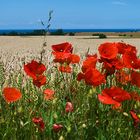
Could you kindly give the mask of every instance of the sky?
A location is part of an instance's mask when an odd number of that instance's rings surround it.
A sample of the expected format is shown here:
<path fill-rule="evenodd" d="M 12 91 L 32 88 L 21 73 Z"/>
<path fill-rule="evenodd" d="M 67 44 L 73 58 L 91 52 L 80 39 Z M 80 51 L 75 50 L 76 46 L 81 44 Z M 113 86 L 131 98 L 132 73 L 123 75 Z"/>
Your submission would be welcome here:
<path fill-rule="evenodd" d="M 58 28 L 67 29 L 122 29 L 129 29 L 136 29 L 140 28 L 140 0 L 0 0 L 0 29 L 35 29 L 42 28 L 42 26 L 40 22 L 41 20 L 45 23 L 47 23 L 48 18 L 48 14 L 50 10 L 53 10 L 52 18 L 51 23 L 51 28 L 60 29 Z"/>

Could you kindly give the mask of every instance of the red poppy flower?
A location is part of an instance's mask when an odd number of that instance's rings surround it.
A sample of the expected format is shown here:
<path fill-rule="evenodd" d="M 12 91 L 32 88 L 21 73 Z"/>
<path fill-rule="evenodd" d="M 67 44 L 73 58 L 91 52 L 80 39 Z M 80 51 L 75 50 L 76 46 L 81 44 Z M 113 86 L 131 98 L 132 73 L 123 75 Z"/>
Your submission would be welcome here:
<path fill-rule="evenodd" d="M 122 71 L 118 71 L 116 74 L 116 80 L 122 84 L 125 85 L 129 82 L 131 81 L 131 77 L 130 74 L 126 73 L 125 71 L 121 70 Z"/>
<path fill-rule="evenodd" d="M 26 73 L 28 75 L 33 78 L 36 78 L 37 74 L 38 75 L 44 74 L 43 73 L 46 69 L 45 65 L 44 65 L 33 60 L 32 59 L 31 63 L 29 63 L 25 65 L 24 66 L 24 70 Z"/>
<path fill-rule="evenodd" d="M 123 62 L 125 66 L 125 67 L 130 68 L 134 68 L 135 69 L 139 68 L 137 64 L 138 60 L 137 62 L 138 59 L 136 55 L 136 53 L 130 52 L 125 52 L 122 57 L 123 58 Z"/>
<path fill-rule="evenodd" d="M 80 61 L 80 57 L 78 55 L 72 54 L 71 55 L 71 63 L 73 64 L 81 62 Z"/>
<path fill-rule="evenodd" d="M 60 124 L 53 124 L 53 131 L 57 133 L 58 132 L 64 127 Z"/>
<path fill-rule="evenodd" d="M 109 88 L 107 88 L 102 91 L 102 94 L 106 94 L 111 97 L 118 102 L 122 102 L 126 100 L 130 100 L 131 98 L 130 94 L 126 91 L 118 87 L 112 87 L 108 89 Z"/>
<path fill-rule="evenodd" d="M 137 58 L 137 61 L 136 59 L 133 67 L 136 69 L 140 69 L 140 59 Z"/>
<path fill-rule="evenodd" d="M 124 66 L 122 58 L 118 58 L 114 59 L 110 62 L 112 66 L 116 67 L 114 68 L 118 70 L 119 70 L 123 68 L 124 68 Z"/>
<path fill-rule="evenodd" d="M 98 49 L 99 51 L 100 56 L 103 58 L 108 59 L 112 59 L 116 58 L 116 57 L 118 53 L 118 49 L 115 43 L 103 43 L 105 44 L 101 44 Z"/>
<path fill-rule="evenodd" d="M 94 86 L 98 86 L 102 84 L 103 83 L 105 83 L 105 76 L 98 71 L 98 70 L 93 68 L 89 68 L 85 73 L 84 79 L 85 79 L 86 84 L 93 85 Z"/>
<path fill-rule="evenodd" d="M 33 78 L 33 84 L 40 88 L 41 86 L 46 84 L 46 76 L 42 75 L 37 76 L 34 80 Z"/>
<path fill-rule="evenodd" d="M 137 53 L 137 51 L 136 47 L 129 44 L 127 44 L 127 49 L 126 50 L 127 52 L 131 52 L 135 54 Z"/>
<path fill-rule="evenodd" d="M 111 75 L 115 73 L 115 66 L 114 66 L 111 64 L 105 61 L 103 64 L 102 71 L 106 70 L 105 71 L 106 78 L 108 75 Z"/>
<path fill-rule="evenodd" d="M 45 127 L 45 124 L 42 118 L 40 117 L 34 117 L 32 120 L 33 124 L 34 123 L 39 127 L 40 131 L 44 131 Z"/>
<path fill-rule="evenodd" d="M 61 52 L 72 53 L 73 49 L 72 45 L 70 43 L 66 42 L 64 43 L 59 44 L 55 45 L 52 45 L 52 49 L 56 52 Z"/>
<path fill-rule="evenodd" d="M 127 47 L 127 49 L 125 53 L 124 53 L 122 58 L 123 58 L 124 65 L 128 68 L 139 69 L 140 67 L 140 59 L 137 58 L 136 54 L 137 52 L 136 47 L 132 46 L 128 44 Z"/>
<path fill-rule="evenodd" d="M 85 74 L 84 76 L 84 74 L 80 72 L 77 76 L 77 80 L 80 81 L 83 79 L 84 79 Z"/>
<path fill-rule="evenodd" d="M 118 49 L 118 53 L 123 54 L 124 54 L 124 53 L 129 51 L 130 52 L 136 53 L 137 52 L 136 47 L 129 44 L 126 44 L 122 42 L 118 42 L 117 44 L 116 42 L 116 45 Z"/>
<path fill-rule="evenodd" d="M 105 74 L 106 76 L 114 74 L 116 69 L 119 70 L 123 68 L 124 68 L 123 61 L 120 59 L 117 58 L 109 60 L 104 60 L 103 63 L 102 71 L 106 70 L 105 71 Z"/>
<path fill-rule="evenodd" d="M 53 95 L 54 97 L 54 91 L 50 89 L 45 89 L 43 93 L 44 93 L 44 97 L 46 100 L 50 100 L 54 98 Z"/>
<path fill-rule="evenodd" d="M 131 84 L 135 85 L 136 86 L 140 87 L 140 73 L 138 72 L 133 71 L 131 74 Z"/>
<path fill-rule="evenodd" d="M 63 52 L 53 52 L 53 54 L 55 58 L 53 61 L 56 62 L 63 64 L 64 63 L 71 64 L 69 63 L 76 64 L 74 63 L 79 63 L 80 59 L 81 58 L 77 55 L 69 53 Z"/>
<path fill-rule="evenodd" d="M 60 65 L 62 66 L 59 66 L 59 71 L 62 72 L 67 73 L 71 73 L 72 71 L 71 67 L 68 65 L 64 66 Z"/>
<path fill-rule="evenodd" d="M 53 52 L 53 54 L 55 58 L 53 61 L 56 62 L 63 64 L 63 63 L 67 63 L 67 64 L 71 63 L 71 56 L 72 54 L 71 53 L 61 52 Z"/>
<path fill-rule="evenodd" d="M 99 94 L 98 95 L 98 100 L 102 103 L 104 104 L 113 105 L 113 108 L 117 108 L 116 109 L 120 107 L 121 105 L 122 104 L 112 99 L 112 97 L 111 97 L 106 94 L 103 95 Z"/>
<path fill-rule="evenodd" d="M 101 95 L 98 95 L 98 97 L 99 101 L 100 101 L 104 104 L 113 104 L 115 109 L 116 108 L 117 108 L 121 106 L 121 102 L 125 101 L 126 100 L 130 100 L 131 98 L 130 94 L 124 90 L 118 87 L 110 87 L 112 88 L 107 88 L 103 90 Z"/>
<path fill-rule="evenodd" d="M 137 115 L 132 109 L 130 112 L 132 118 L 134 122 L 134 126 L 137 127 L 138 127 L 138 126 L 140 123 L 140 119 Z"/>
<path fill-rule="evenodd" d="M 95 54 L 95 55 L 87 57 L 85 61 L 83 62 L 82 69 L 83 72 L 87 72 L 85 71 L 89 68 L 95 68 L 96 67 L 97 59 L 97 54 Z"/>
<path fill-rule="evenodd" d="M 65 112 L 68 113 L 73 111 L 73 104 L 71 102 L 67 102 L 65 108 Z"/>
<path fill-rule="evenodd" d="M 130 94 L 132 99 L 136 101 L 140 101 L 140 95 L 136 92 L 131 92 Z"/>
<path fill-rule="evenodd" d="M 121 42 L 117 42 L 119 43 L 116 43 L 116 45 L 118 49 L 118 53 L 123 54 L 124 54 L 128 47 L 127 44 Z"/>
<path fill-rule="evenodd" d="M 22 95 L 20 91 L 18 89 L 11 87 L 6 87 L 5 89 L 4 87 L 3 94 L 4 98 L 7 103 L 11 103 L 19 100 L 20 98 L 21 100 Z"/>

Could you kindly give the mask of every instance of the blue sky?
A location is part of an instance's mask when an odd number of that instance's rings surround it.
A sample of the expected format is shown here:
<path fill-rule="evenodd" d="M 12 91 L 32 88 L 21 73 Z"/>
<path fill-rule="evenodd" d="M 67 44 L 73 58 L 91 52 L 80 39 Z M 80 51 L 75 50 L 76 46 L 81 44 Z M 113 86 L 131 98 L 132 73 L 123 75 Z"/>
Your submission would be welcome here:
<path fill-rule="evenodd" d="M 140 0 L 0 0 L 0 29 L 21 29 L 40 28 L 42 27 L 39 21 L 42 20 L 46 22 L 48 18 L 48 12 L 51 10 L 55 11 L 53 13 L 51 24 L 51 28 L 57 28 L 55 29 L 61 28 L 65 29 L 68 28 L 75 29 L 79 28 L 80 29 L 84 28 L 88 29 L 113 28 L 140 28 Z"/>

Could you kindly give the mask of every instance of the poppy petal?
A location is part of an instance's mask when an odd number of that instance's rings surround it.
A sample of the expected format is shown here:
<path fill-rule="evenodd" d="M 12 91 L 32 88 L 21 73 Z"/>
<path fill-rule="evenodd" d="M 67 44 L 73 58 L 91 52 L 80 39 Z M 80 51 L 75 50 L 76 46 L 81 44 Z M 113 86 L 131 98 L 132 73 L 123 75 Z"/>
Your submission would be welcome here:
<path fill-rule="evenodd" d="M 65 43 L 55 44 L 57 45 L 52 45 L 52 49 L 56 52 L 65 52 L 72 53 L 73 49 L 71 44 L 67 42 L 63 42 Z"/>
<path fill-rule="evenodd" d="M 108 43 L 101 44 L 98 49 L 99 51 L 100 56 L 103 58 L 108 59 L 112 59 L 116 58 L 116 57 L 118 53 L 118 49 L 115 43 L 111 43 L 107 42 Z"/>
<path fill-rule="evenodd" d="M 66 66 L 60 66 L 59 69 L 60 72 L 71 73 L 72 71 L 71 67 L 68 65 Z"/>
<path fill-rule="evenodd" d="M 32 60 L 31 63 L 29 63 L 25 65 L 24 66 L 24 70 L 28 76 L 29 76 L 35 79 L 37 75 L 39 75 L 43 74 L 43 73 L 46 69 L 45 65 L 42 64 L 37 62 L 37 61 Z"/>
<path fill-rule="evenodd" d="M 46 84 L 46 76 L 42 75 L 38 75 L 35 80 L 34 78 L 33 80 L 33 84 L 40 88 L 41 86 Z"/>
<path fill-rule="evenodd" d="M 71 63 L 73 64 L 81 62 L 80 61 L 80 57 L 78 55 L 72 54 L 71 57 Z"/>
<path fill-rule="evenodd" d="M 120 107 L 122 105 L 120 103 L 114 100 L 110 97 L 106 95 L 106 96 L 99 94 L 98 95 L 98 99 L 101 103 L 106 104 L 111 104 L 117 106 L 115 107 Z"/>

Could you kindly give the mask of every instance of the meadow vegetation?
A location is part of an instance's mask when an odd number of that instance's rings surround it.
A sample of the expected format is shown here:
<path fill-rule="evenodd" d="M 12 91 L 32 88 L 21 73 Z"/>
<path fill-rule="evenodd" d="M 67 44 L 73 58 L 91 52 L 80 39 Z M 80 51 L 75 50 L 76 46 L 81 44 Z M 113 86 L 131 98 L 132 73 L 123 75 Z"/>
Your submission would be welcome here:
<path fill-rule="evenodd" d="M 69 140 L 73 139 L 80 140 L 137 140 L 139 136 L 140 122 L 139 114 L 140 116 L 140 81 L 139 83 L 140 75 L 139 71 L 140 67 L 140 60 L 137 53 L 136 47 L 121 42 L 101 44 L 98 49 L 98 54 L 89 54 L 89 52 L 80 58 L 80 56 L 73 53 L 73 49 L 72 44 L 65 42 L 60 44 L 52 45 L 51 57 L 53 60 L 50 59 L 47 65 L 44 56 L 46 51 L 44 46 L 38 58 L 34 58 L 28 62 L 22 59 L 20 68 L 7 72 L 7 68 L 4 62 L 1 59 L 0 66 L 0 134 L 0 138 L 5 140 L 10 139 L 20 139 L 26 139 L 36 140 L 40 139 L 51 140 Z"/>

